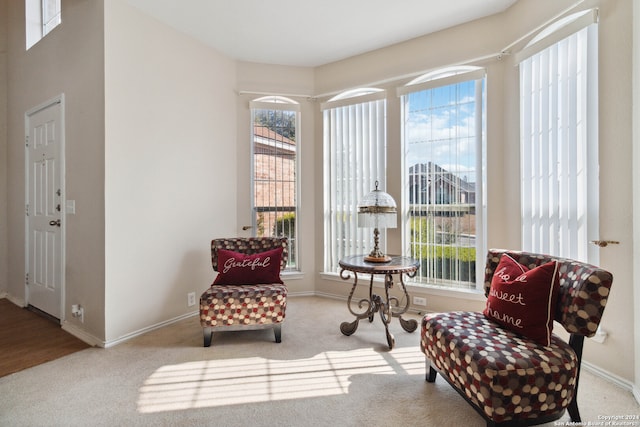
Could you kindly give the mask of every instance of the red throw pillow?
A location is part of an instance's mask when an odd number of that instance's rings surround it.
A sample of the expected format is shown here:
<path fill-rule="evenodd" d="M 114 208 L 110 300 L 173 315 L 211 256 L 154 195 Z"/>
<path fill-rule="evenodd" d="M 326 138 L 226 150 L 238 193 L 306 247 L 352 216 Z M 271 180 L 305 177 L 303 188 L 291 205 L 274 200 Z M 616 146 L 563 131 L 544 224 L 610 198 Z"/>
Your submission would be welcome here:
<path fill-rule="evenodd" d="M 218 275 L 212 284 L 245 285 L 283 283 L 280 277 L 280 267 L 283 247 L 260 253 L 248 255 L 228 250 L 218 249 Z"/>
<path fill-rule="evenodd" d="M 503 254 L 493 276 L 484 314 L 488 318 L 498 323 L 506 328 L 546 346 L 550 345 L 556 303 L 559 285 L 558 262 L 552 261 L 530 270 L 506 254 Z"/>

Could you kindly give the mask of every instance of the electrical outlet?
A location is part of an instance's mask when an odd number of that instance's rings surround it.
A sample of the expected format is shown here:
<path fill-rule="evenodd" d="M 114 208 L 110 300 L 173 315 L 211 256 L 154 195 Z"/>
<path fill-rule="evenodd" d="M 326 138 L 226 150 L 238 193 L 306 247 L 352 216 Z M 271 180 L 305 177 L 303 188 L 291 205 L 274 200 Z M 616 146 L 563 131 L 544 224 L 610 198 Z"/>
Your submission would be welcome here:
<path fill-rule="evenodd" d="M 82 324 L 83 322 L 84 324 L 84 309 L 81 305 L 77 304 L 73 304 L 71 308 L 72 316 L 78 318 Z"/>
<path fill-rule="evenodd" d="M 413 296 L 413 304 L 416 305 L 422 306 L 426 306 L 427 304 L 426 298 Z"/>
<path fill-rule="evenodd" d="M 591 336 L 591 340 L 602 344 L 606 339 L 608 335 L 608 331 L 602 330 L 600 326 L 597 329 L 596 333 L 592 338 Z"/>
<path fill-rule="evenodd" d="M 195 292 L 191 292 L 187 294 L 187 300 L 188 306 L 192 306 L 196 305 L 196 296 Z"/>

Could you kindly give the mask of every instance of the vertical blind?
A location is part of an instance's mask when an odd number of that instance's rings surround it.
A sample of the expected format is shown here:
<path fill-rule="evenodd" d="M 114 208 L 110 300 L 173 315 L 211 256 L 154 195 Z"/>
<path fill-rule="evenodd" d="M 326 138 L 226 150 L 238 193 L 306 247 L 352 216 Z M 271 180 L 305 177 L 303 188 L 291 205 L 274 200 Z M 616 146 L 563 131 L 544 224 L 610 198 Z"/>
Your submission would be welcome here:
<path fill-rule="evenodd" d="M 386 103 L 384 99 L 376 99 L 357 102 L 362 98 L 357 98 L 354 103 L 332 107 L 330 102 L 323 112 L 324 140 L 324 175 L 325 179 L 324 212 L 325 235 L 324 272 L 338 272 L 338 260 L 348 255 L 368 253 L 373 246 L 373 233 L 371 229 L 358 228 L 357 219 L 357 204 L 364 196 L 375 188 L 375 182 L 378 181 L 380 189 L 386 190 Z M 381 234 L 384 243 L 384 230 Z M 375 98 L 381 97 L 376 94 Z"/>
<path fill-rule="evenodd" d="M 519 63 L 520 79 L 521 176 L 522 249 L 589 261 L 589 235 L 597 224 L 598 187 L 597 182 L 597 132 L 593 132 L 597 122 L 595 110 L 597 87 L 597 80 L 593 49 L 595 24 L 578 31 L 523 60 Z"/>

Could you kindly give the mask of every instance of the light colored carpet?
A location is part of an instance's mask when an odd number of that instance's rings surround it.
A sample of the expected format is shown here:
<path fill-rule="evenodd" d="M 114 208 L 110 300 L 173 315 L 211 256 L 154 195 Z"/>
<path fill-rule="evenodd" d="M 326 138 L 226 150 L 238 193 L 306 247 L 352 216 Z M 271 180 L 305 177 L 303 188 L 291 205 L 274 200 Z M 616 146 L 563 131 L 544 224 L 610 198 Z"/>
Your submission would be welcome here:
<path fill-rule="evenodd" d="M 424 357 L 419 348 L 419 331 L 406 333 L 395 318 L 390 327 L 396 339 L 396 348 L 388 350 L 383 326 L 377 316 L 373 323 L 362 322 L 354 335 L 347 337 L 339 332 L 340 322 L 354 319 L 347 311 L 346 302 L 316 297 L 290 298 L 280 344 L 275 344 L 271 330 L 214 334 L 211 348 L 202 348 L 202 331 L 196 316 L 108 349 L 90 348 L 0 379 L 0 425 L 5 426 L 336 426 L 485 426 L 483 420 L 441 377 L 433 384 L 426 383 Z M 598 416 L 640 414 L 640 409 L 631 394 L 583 370 L 578 399 L 584 422 L 598 420 Z"/>

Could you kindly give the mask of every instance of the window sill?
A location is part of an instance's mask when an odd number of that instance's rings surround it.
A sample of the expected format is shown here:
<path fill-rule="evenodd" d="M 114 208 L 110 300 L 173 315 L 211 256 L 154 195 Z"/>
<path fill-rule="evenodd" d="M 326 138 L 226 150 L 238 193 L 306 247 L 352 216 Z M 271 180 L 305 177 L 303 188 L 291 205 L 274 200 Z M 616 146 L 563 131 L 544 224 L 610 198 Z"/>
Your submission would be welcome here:
<path fill-rule="evenodd" d="M 304 273 L 300 271 L 285 271 L 281 273 L 281 278 L 284 280 L 294 280 L 303 279 L 304 277 Z"/>
<path fill-rule="evenodd" d="M 407 288 L 410 293 L 415 292 L 438 296 L 453 297 L 466 300 L 477 301 L 485 301 L 486 299 L 483 290 L 472 290 L 466 289 L 448 288 L 443 286 L 431 285 L 426 284 L 422 285 L 407 284 Z"/>

